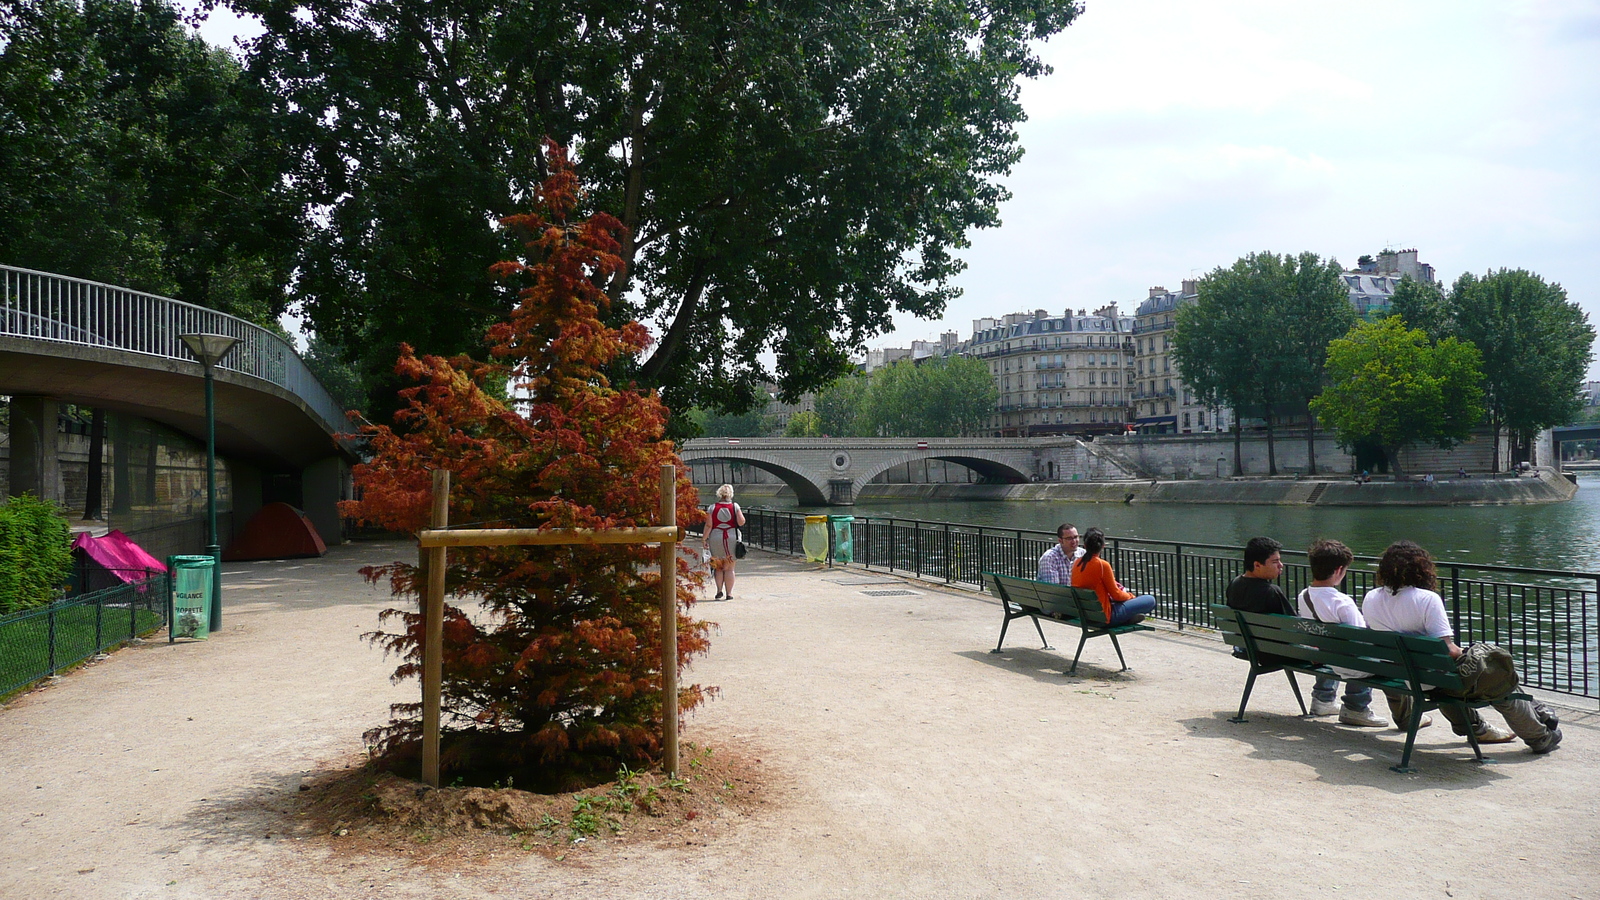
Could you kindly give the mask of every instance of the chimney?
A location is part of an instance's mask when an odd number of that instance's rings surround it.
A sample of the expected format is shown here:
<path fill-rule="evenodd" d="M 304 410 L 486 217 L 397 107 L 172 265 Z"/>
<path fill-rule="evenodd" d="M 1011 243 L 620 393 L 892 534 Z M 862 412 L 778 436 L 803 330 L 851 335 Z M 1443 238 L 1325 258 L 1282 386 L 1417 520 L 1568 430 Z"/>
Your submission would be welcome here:
<path fill-rule="evenodd" d="M 1184 279 L 1182 282 L 1181 294 L 1193 296 L 1197 294 L 1197 279 Z"/>
<path fill-rule="evenodd" d="M 1148 298 L 1152 299 L 1163 295 L 1167 292 L 1164 286 L 1153 286 L 1148 289 Z"/>

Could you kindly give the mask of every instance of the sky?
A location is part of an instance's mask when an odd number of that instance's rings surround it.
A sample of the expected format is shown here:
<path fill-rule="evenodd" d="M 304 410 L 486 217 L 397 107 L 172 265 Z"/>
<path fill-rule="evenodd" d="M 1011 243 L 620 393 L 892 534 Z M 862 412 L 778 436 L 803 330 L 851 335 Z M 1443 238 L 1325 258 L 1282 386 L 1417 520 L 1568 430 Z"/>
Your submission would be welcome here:
<path fill-rule="evenodd" d="M 940 321 L 897 316 L 897 332 L 870 341 L 871 346 L 901 346 L 951 330 L 970 338 L 974 319 L 1027 310 L 1095 309 L 1113 301 L 1128 314 L 1157 285 L 1173 289 L 1253 251 L 1313 252 L 1352 267 L 1361 254 L 1413 247 L 1447 284 L 1463 273 L 1522 267 L 1562 285 L 1600 327 L 1600 4 L 1595 0 L 1502 0 L 1498 2 L 1325 0 L 1089 0 L 1079 20 L 1040 49 L 1054 73 L 1023 85 L 1022 159 L 1005 182 L 1013 197 L 1001 207 L 1002 227 L 975 232 L 957 283 L 963 290 Z M 200 31 L 209 42 L 225 45 L 257 29 L 218 10 Z"/>

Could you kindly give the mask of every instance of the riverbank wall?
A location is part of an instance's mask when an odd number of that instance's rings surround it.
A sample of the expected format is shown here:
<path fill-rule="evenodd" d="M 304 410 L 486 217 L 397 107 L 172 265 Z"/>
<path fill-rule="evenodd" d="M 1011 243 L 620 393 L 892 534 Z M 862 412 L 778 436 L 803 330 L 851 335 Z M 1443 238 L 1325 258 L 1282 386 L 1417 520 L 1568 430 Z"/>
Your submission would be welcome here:
<path fill-rule="evenodd" d="M 1348 479 L 1246 478 L 1221 480 L 1077 482 L 1014 484 L 869 484 L 860 493 L 857 501 L 1045 501 L 1087 503 L 1161 503 L 1262 505 L 1375 506 L 1460 506 L 1523 505 L 1562 502 L 1572 499 L 1577 490 L 1576 482 L 1552 468 L 1541 467 L 1524 476 L 1395 482 L 1382 480 L 1359 485 Z M 793 502 L 794 493 L 783 485 L 740 485 L 737 498 L 747 504 L 778 500 Z M 714 487 L 700 491 L 707 503 Z"/>

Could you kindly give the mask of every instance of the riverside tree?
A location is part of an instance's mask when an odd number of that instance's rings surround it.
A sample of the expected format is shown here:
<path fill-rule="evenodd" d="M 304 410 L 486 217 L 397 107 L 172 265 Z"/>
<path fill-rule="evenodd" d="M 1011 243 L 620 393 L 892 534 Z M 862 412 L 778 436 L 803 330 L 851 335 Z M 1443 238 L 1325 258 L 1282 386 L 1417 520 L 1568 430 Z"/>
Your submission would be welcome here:
<path fill-rule="evenodd" d="M 1335 432 L 1340 445 L 1350 449 L 1359 441 L 1371 440 L 1381 446 L 1397 479 L 1404 478 L 1400 454 L 1408 445 L 1427 444 L 1447 449 L 1466 439 L 1483 417 L 1480 354 L 1474 346 L 1449 337 L 1433 344 L 1422 329 L 1408 329 L 1398 316 L 1390 316 L 1376 323 L 1361 323 L 1346 336 L 1330 343 L 1325 364 L 1331 384 L 1311 405 L 1314 413 Z"/>
<path fill-rule="evenodd" d="M 1447 304 L 1456 336 L 1475 345 L 1481 353 L 1489 422 L 1495 438 L 1494 470 L 1500 469 L 1499 436 L 1507 428 L 1524 447 L 1542 429 L 1571 422 L 1583 407 L 1579 394 L 1592 353 L 1595 331 L 1582 309 L 1568 298 L 1564 288 L 1525 270 L 1501 270 L 1480 276 L 1464 273 L 1453 285 Z"/>
<path fill-rule="evenodd" d="M 496 273 L 520 288 L 510 317 L 487 330 L 491 363 L 402 353 L 396 369 L 409 382 L 395 427 L 365 426 L 374 458 L 354 469 L 362 499 L 345 504 L 345 513 L 389 530 L 415 532 L 428 521 L 432 468 L 452 471 L 451 520 L 488 526 L 603 528 L 656 525 L 660 464 L 678 461 L 663 433 L 666 411 L 655 394 L 613 387 L 602 371 L 620 357 L 645 351 L 649 335 L 637 322 L 613 329 L 600 320 L 608 300 L 599 287 L 621 267 L 621 224 L 604 213 L 577 218 L 578 180 L 558 146 L 544 151 L 551 176 L 536 188 L 536 212 L 504 220 L 526 239 L 520 260 L 500 264 Z M 519 787 L 564 790 L 659 760 L 663 703 L 687 710 L 701 703 L 708 690 L 693 684 L 673 698 L 661 696 L 659 576 L 647 570 L 659 552 L 643 545 L 454 549 L 449 556 L 443 652 L 443 770 L 471 783 L 514 780 Z M 414 767 L 420 732 L 420 703 L 395 704 L 393 721 L 367 735 L 387 763 L 401 769 Z M 401 658 L 396 680 L 419 675 L 423 622 L 410 605 L 383 614 L 400 628 L 368 637 Z M 679 558 L 679 667 L 707 649 L 707 624 L 689 618 L 688 565 Z M 417 566 L 398 562 L 366 573 L 388 580 L 396 597 L 417 598 L 424 582 Z M 691 525 L 700 518 L 688 476 L 679 475 L 677 521 Z M 510 378 L 512 402 L 492 388 Z"/>
<path fill-rule="evenodd" d="M 1276 474 L 1274 427 L 1276 408 L 1289 402 L 1308 410 L 1308 462 L 1315 471 L 1315 423 L 1309 415 L 1309 401 L 1321 392 L 1325 379 L 1324 366 L 1329 342 L 1347 332 L 1356 319 L 1336 261 L 1307 252 L 1294 256 L 1269 253 L 1251 253 L 1225 269 L 1220 267 L 1198 281 L 1198 300 L 1177 310 L 1173 354 L 1183 378 L 1206 402 L 1235 408 L 1235 474 L 1240 474 L 1240 419 L 1251 407 L 1260 410 L 1267 429 L 1269 474 Z"/>
<path fill-rule="evenodd" d="M 265 25 L 245 64 L 255 83 L 274 96 L 283 136 L 297 153 L 287 181 L 297 190 L 315 233 L 302 247 L 297 284 L 317 333 L 367 358 L 369 373 L 383 370 L 400 340 L 433 353 L 475 351 L 483 328 L 504 314 L 515 298 L 484 273 L 505 250 L 495 220 L 524 206 L 549 167 L 537 138 L 546 133 L 581 153 L 588 202 L 621 218 L 620 266 L 606 281 L 608 322 L 645 321 L 660 338 L 647 354 L 618 363 L 627 376 L 659 389 L 675 411 L 700 403 L 735 412 L 758 404 L 763 381 L 775 381 L 789 401 L 836 378 L 865 339 L 890 329 L 893 311 L 936 317 L 950 298 L 970 231 L 997 225 L 1003 178 L 1018 159 L 1019 81 L 1047 74 L 1036 44 L 1066 28 L 1081 11 L 1075 0 L 861 0 L 785 3 L 480 0 L 220 0 Z"/>
<path fill-rule="evenodd" d="M 273 329 L 288 302 L 286 291 L 300 234 L 298 208 L 289 204 L 280 178 L 287 162 L 254 93 L 239 82 L 240 68 L 232 56 L 190 34 L 169 2 L 153 0 L 0 0 L 0 259 L 6 263 L 131 287 L 222 310 Z"/>

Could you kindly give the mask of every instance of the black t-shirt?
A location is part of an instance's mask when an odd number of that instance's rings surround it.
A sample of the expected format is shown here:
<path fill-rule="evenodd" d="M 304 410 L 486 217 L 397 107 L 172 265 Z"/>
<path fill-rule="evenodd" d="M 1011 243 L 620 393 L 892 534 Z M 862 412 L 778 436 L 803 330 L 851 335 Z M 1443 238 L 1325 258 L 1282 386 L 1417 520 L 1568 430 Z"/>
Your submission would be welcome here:
<path fill-rule="evenodd" d="M 1226 591 L 1226 599 L 1228 607 L 1256 613 L 1296 615 L 1295 610 L 1291 607 L 1285 594 L 1273 581 L 1241 575 L 1235 578 L 1229 585 Z"/>

